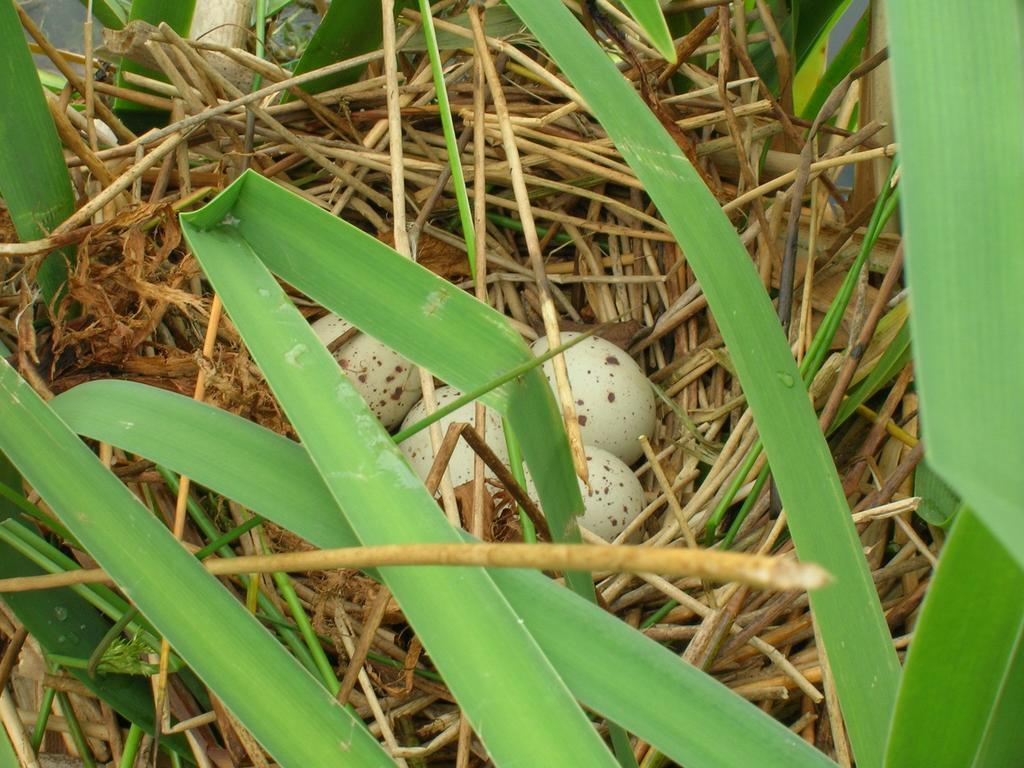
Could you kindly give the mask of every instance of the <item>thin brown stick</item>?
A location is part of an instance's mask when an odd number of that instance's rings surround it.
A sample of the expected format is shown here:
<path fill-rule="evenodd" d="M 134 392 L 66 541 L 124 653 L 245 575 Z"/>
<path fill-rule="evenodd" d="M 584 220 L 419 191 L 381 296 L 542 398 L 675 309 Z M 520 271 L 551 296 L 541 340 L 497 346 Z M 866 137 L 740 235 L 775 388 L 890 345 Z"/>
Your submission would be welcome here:
<path fill-rule="evenodd" d="M 383 619 L 388 602 L 391 597 L 391 592 L 385 587 L 381 585 L 370 606 L 366 621 L 363 625 L 361 634 L 350 657 L 349 663 L 336 698 L 341 705 L 345 706 L 358 680 L 359 674 L 366 660 L 377 630 Z"/>
<path fill-rule="evenodd" d="M 871 70 L 887 57 L 887 51 L 880 51 L 844 78 L 832 91 L 820 109 L 812 125 L 800 155 L 800 165 L 795 171 L 793 187 L 790 193 L 791 209 L 788 225 L 780 279 L 778 314 L 783 328 L 788 332 L 791 314 L 794 284 L 794 274 L 796 258 L 796 245 L 804 190 L 810 178 L 815 144 L 813 140 L 819 128 L 838 108 L 851 84 L 858 77 Z"/>
<path fill-rule="evenodd" d="M 896 254 L 876 295 L 875 301 L 841 370 L 828 400 L 820 415 L 819 422 L 822 430 L 827 432 L 837 413 L 844 397 L 848 386 L 869 344 L 898 279 L 902 272 L 903 252 L 903 242 L 901 241 Z"/>
<path fill-rule="evenodd" d="M 80 76 L 68 63 L 66 59 L 58 49 L 53 46 L 19 3 L 15 2 L 14 5 L 23 26 L 58 70 L 68 81 L 75 90 L 84 95 L 87 91 L 87 87 Z M 95 100 L 95 108 L 98 115 L 113 131 L 122 141 L 129 142 L 136 141 L 136 137 L 102 101 Z M 91 71 L 87 71 L 85 76 L 91 79 L 92 75 Z"/>
<path fill-rule="evenodd" d="M 172 152 L 185 137 L 184 133 L 176 134 L 169 137 L 141 161 L 134 164 L 99 194 L 53 230 L 51 236 L 64 234 L 85 224 L 99 211 L 127 188 L 148 169 L 160 162 Z"/>
<path fill-rule="evenodd" d="M 452 423 L 448 427 L 442 440 L 433 448 L 434 458 L 424 484 L 431 497 L 435 495 L 445 473 L 463 428 L 466 425 L 459 423 Z"/>
<path fill-rule="evenodd" d="M 310 143 L 285 126 L 273 117 L 264 109 L 253 103 L 248 103 L 249 109 L 268 127 L 313 162 L 345 184 L 355 187 L 370 197 L 379 201 L 387 202 L 386 198 L 354 177 L 332 162 Z M 214 69 L 167 24 L 162 22 L 160 28 L 165 40 L 179 50 L 201 71 L 229 96 L 236 99 L 244 98 L 241 91 L 228 81 Z M 179 123 L 188 123 L 187 118 Z M 211 110 L 202 114 L 208 114 L 215 110 Z"/>
<path fill-rule="evenodd" d="M 719 19 L 718 14 L 710 13 L 678 42 L 676 49 L 676 62 L 667 65 L 657 79 L 657 89 L 663 88 L 670 78 L 677 72 L 680 67 L 716 29 Z"/>
<path fill-rule="evenodd" d="M 496 476 L 518 505 L 522 508 L 532 522 L 539 537 L 551 540 L 551 536 L 546 519 L 541 511 L 517 481 L 510 471 L 494 452 L 480 433 L 469 424 L 464 424 L 461 432 L 462 436 L 476 454 Z"/>
<path fill-rule="evenodd" d="M 900 402 L 913 374 L 913 365 L 908 363 L 901 372 L 878 413 L 874 424 L 862 446 L 859 458 L 847 473 L 843 480 L 844 493 L 848 496 L 855 492 L 861 481 L 864 471 L 867 466 L 867 458 L 873 455 L 880 445 L 887 431 L 887 425 Z"/>
<path fill-rule="evenodd" d="M 9 643 L 0 662 L 0 691 L 2 691 L 6 686 L 23 645 L 28 636 L 28 630 L 23 626 L 18 628 Z"/>
<path fill-rule="evenodd" d="M 57 97 L 48 91 L 44 91 L 47 106 L 49 109 L 59 136 L 64 145 L 80 158 L 89 169 L 97 180 L 104 186 L 110 185 L 115 180 L 106 166 L 96 155 L 94 151 L 80 136 L 78 132 L 71 124 L 64 110 L 60 108 Z"/>
<path fill-rule="evenodd" d="M 885 146 L 844 155 L 812 163 L 810 167 L 810 174 L 815 175 L 827 169 L 869 161 L 885 157 L 892 157 L 896 155 L 898 150 L 898 145 L 894 143 Z M 758 197 L 768 194 L 784 187 L 793 182 L 798 172 L 794 170 L 761 185 L 738 197 L 722 206 L 722 210 L 727 213 L 740 208 Z"/>
<path fill-rule="evenodd" d="M 881 487 L 864 498 L 855 509 L 856 513 L 888 502 L 896 492 L 901 484 L 906 480 L 924 456 L 924 442 L 918 442 L 906 455 L 894 472 L 892 472 Z"/>
<path fill-rule="evenodd" d="M 847 742 L 846 731 L 827 653 L 822 652 L 825 648 L 818 624 L 812 617 L 812 621 L 821 674 L 821 680 L 825 693 L 825 707 L 828 714 L 832 737 L 838 764 L 844 768 L 849 768 L 851 764 L 851 756 Z"/>
<path fill-rule="evenodd" d="M 170 646 L 165 637 L 161 642 L 159 664 L 156 685 L 156 725 L 158 734 L 161 726 L 166 698 L 166 692 Z M 179 480 L 173 525 L 173 537 L 179 541 L 183 539 L 190 484 L 190 478 L 183 474 Z M 213 353 L 222 311 L 222 303 L 218 294 L 214 294 L 204 340 L 202 352 L 204 359 L 210 359 Z M 206 371 L 201 365 L 198 370 L 193 399 L 201 402 L 205 396 L 206 384 Z"/>

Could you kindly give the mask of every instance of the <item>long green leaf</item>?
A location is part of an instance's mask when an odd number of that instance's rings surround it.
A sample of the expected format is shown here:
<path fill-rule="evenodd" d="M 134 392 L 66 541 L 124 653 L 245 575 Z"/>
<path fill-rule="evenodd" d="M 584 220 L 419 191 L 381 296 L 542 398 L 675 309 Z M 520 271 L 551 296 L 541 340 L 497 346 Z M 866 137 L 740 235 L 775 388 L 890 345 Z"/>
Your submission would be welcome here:
<path fill-rule="evenodd" d="M 824 44 L 833 25 L 848 5 L 851 0 L 769 0 L 768 5 L 783 42 L 790 55 L 794 72 L 799 72 L 814 53 Z M 768 40 L 750 45 L 750 56 L 764 82 L 772 92 L 778 93 L 780 81 L 775 54 Z M 758 20 L 751 26 L 751 31 L 763 29 L 763 24 Z"/>
<path fill-rule="evenodd" d="M 987 3 L 983 15 L 968 5 L 943 4 L 941 14 L 931 2 L 909 0 L 889 5 L 895 117 L 901 152 L 907 275 L 913 309 L 911 319 L 923 425 L 930 464 L 983 520 L 1020 565 L 1024 563 L 1024 414 L 1019 402 L 1024 385 L 1024 346 L 1018 341 L 1024 315 L 1018 289 L 1024 284 L 1024 259 L 1019 258 L 1024 228 L 1018 202 L 1024 198 L 1024 72 L 1021 37 L 1022 5 L 1014 0 Z M 942 71 L 942 99 L 927 94 Z M 948 67 L 949 61 L 970 61 L 970 67 Z"/>
<path fill-rule="evenodd" d="M 245 221 L 273 218 L 247 208 L 245 190 L 261 177 L 248 173 L 203 210 L 182 216 L 184 234 L 328 488 L 361 542 L 370 545 L 422 542 L 460 541 L 402 454 L 256 253 L 265 254 L 269 244 L 253 236 Z M 383 568 L 380 572 L 496 764 L 615 766 L 615 762 L 571 694 L 484 570 L 434 568 Z M 441 314 L 463 294 L 445 283 L 447 294 L 422 291 L 414 305 L 423 314 Z M 345 274 L 347 282 L 356 283 L 375 270 L 367 262 Z M 407 272 L 436 276 L 391 252 Z M 396 292 L 403 275 L 396 270 L 389 287 Z M 373 297 L 361 296 L 355 304 L 367 305 Z M 304 200 L 294 197 L 305 207 L 322 212 Z M 342 223 L 328 214 L 325 225 Z"/>
<path fill-rule="evenodd" d="M 724 687 L 610 615 L 536 573 L 494 570 L 490 574 L 575 694 L 584 704 L 620 723 L 680 763 L 694 768 L 754 765 L 766 768 L 832 765 L 827 759 Z M 302 446 L 239 417 L 166 391 L 129 382 L 95 381 L 69 390 L 51 401 L 56 412 L 77 431 L 168 466 L 233 499 L 324 548 L 359 544 L 346 519 L 333 513 L 333 500 Z M 202 441 L 185 439 L 196 434 L 208 436 Z"/>
<path fill-rule="evenodd" d="M 886 765 L 895 768 L 963 768 L 1000 768 L 1019 764 L 1024 751 L 1024 729 L 1020 729 L 1020 716 L 1024 708 L 1024 618 L 1024 570 L 972 512 L 965 509 L 958 517 L 932 581 L 910 649 L 895 712 Z"/>
<path fill-rule="evenodd" d="M 21 240 L 41 238 L 71 214 L 75 203 L 60 145 L 18 17 L 11 2 L 0 2 L 0 99 L 4 104 L 17 105 L 17 113 L 10 112 L 0 122 L 0 190 Z M 86 657 L 110 626 L 103 617 L 69 589 L 41 594 L 9 595 L 4 600 L 48 653 Z M 152 717 L 147 686 L 142 679 L 118 675 L 92 680 L 76 669 L 71 672 L 126 718 L 152 731 Z M 40 268 L 38 279 L 45 302 L 54 299 L 66 277 L 65 251 L 50 254 Z M 0 544 L 0 575 L 7 577 L 39 574 L 41 570 L 5 544 Z M 0 482 L 11 488 L 21 488 L 21 478 L 9 463 L 0 456 Z M 0 500 L 0 519 L 18 515 L 19 510 L 5 498 Z M 184 746 L 179 738 L 172 743 L 179 749 Z"/>
<path fill-rule="evenodd" d="M 823 638 L 855 752 L 862 766 L 879 766 L 900 669 L 836 472 L 786 341 L 748 255 L 724 213 L 681 152 L 636 93 L 562 4 L 535 0 L 508 1 L 576 87 L 631 166 L 677 238 L 699 280 L 732 357 L 764 443 L 788 517 L 790 530 L 801 559 L 821 563 L 836 575 L 836 583 L 811 595 L 811 604 Z"/>
<path fill-rule="evenodd" d="M 0 432 L 0 448 L 99 563 L 205 681 L 283 766 L 334 765 L 340 750 L 346 751 L 354 766 L 386 766 L 392 763 L 359 721 L 341 707 L 177 541 L 98 460 L 5 361 L 0 361 L 0 413 L 5 427 Z"/>
<path fill-rule="evenodd" d="M 218 221 L 229 215 L 239 236 L 256 248 L 261 259 L 275 274 L 403 355 L 466 393 L 489 383 L 516 366 L 534 359 L 527 346 L 501 315 L 439 277 L 404 258 L 376 239 L 250 170 L 203 210 L 203 221 Z M 508 417 L 521 443 L 554 538 L 561 541 L 579 541 L 575 517 L 583 511 L 577 483 L 566 481 L 573 476 L 572 461 L 558 410 L 544 376 L 535 369 L 481 397 L 486 404 Z M 589 575 L 569 574 L 570 583 L 581 593 L 593 592 Z M 198 220 L 184 216 L 186 231 Z"/>
<path fill-rule="evenodd" d="M 1024 232 L 1016 203 L 1024 192 L 1022 133 L 1024 129 L 1021 3 L 1008 0 L 987 4 L 984 19 L 955 4 L 945 4 L 937 15 L 934 5 L 913 0 L 888 6 L 896 128 L 901 145 L 908 281 L 913 307 L 911 318 L 923 429 L 927 438 L 929 464 L 964 500 L 969 509 L 960 514 L 937 570 L 909 658 L 889 746 L 890 765 L 903 766 L 923 764 L 997 766 L 1017 764 L 1024 746 L 1018 724 L 1024 680 L 1020 648 L 1024 619 L 1019 597 L 1024 581 L 1024 478 L 1019 471 L 1024 452 L 1020 437 L 1024 416 L 1017 404 L 1024 381 L 1024 353 L 1016 334 L 1024 317 L 1015 288 L 1024 282 L 1024 267 L 1018 255 Z M 971 68 L 943 67 L 942 99 L 927 99 L 919 90 L 934 82 L 935 67 L 970 55 Z M 913 743 L 922 726 L 931 728 L 927 741 Z M 955 702 L 955 718 L 939 708 L 942 702 Z M 977 120 L 985 114 L 999 114 L 996 120 Z"/>
<path fill-rule="evenodd" d="M 20 240 L 27 241 L 43 237 L 74 211 L 74 201 L 70 180 L 61 147 L 17 13 L 11 1 L 0 2 L 0 103 L 4 104 L 6 112 L 0 123 L 0 189 Z M 54 252 L 48 256 L 40 267 L 37 278 L 45 301 L 50 303 L 66 279 L 65 252 Z"/>
<path fill-rule="evenodd" d="M 109 629 L 111 623 L 70 588 L 41 592 L 7 594 L 2 599 L 47 653 L 86 659 Z M 70 673 L 119 713 L 148 732 L 153 733 L 153 718 L 152 699 L 149 684 L 143 678 L 124 675 L 101 675 L 94 678 L 88 676 L 83 669 L 67 668 Z M 4 542 L 0 551 L 0 578 L 43 574 L 41 569 Z M 10 489 L 21 488 L 21 477 L 7 459 L 0 454 L 0 482 Z M 18 518 L 22 510 L 7 497 L 0 497 L 0 521 L 10 518 Z M 165 740 L 178 752 L 187 752 L 187 745 L 180 736 Z"/>
<path fill-rule="evenodd" d="M 379 0 L 346 0 L 345 2 L 331 3 L 326 14 L 307 45 L 294 70 L 296 76 L 345 59 L 361 55 L 379 48 L 382 34 L 382 14 Z M 352 83 L 359 79 L 365 67 L 357 67 L 319 78 L 301 87 L 309 93 L 316 93 Z M 283 101 L 291 100 L 292 96 L 285 94 Z"/>

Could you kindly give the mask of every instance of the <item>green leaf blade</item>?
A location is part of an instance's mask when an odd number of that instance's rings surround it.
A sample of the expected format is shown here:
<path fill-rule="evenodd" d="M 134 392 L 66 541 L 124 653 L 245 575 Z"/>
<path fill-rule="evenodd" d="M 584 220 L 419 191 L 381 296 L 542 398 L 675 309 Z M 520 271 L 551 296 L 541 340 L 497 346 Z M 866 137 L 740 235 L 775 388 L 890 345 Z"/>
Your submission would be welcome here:
<path fill-rule="evenodd" d="M 1019 256 L 1024 230 L 1018 202 L 1024 198 L 1024 149 L 1019 138 L 1024 134 L 1024 74 L 1020 33 L 1023 11 L 1019 2 L 1005 0 L 987 5 L 983 15 L 970 12 L 972 8 L 951 4 L 936 15 L 933 4 L 916 0 L 891 5 L 889 17 L 896 130 L 900 143 L 908 284 L 913 308 L 911 319 L 924 434 L 928 437 L 928 461 L 988 526 L 1020 564 L 1024 566 L 1024 472 L 1024 410 L 1017 406 L 1024 381 L 1024 350 L 1016 335 L 1024 320 L 1018 289 L 1024 284 L 1024 261 Z M 927 93 L 941 70 L 943 99 L 933 99 Z M 947 67 L 950 61 L 971 60 L 971 67 Z M 1000 115 L 996 120 L 979 120 L 976 115 Z M 968 389 L 967 382 L 978 381 L 977 390 Z M 964 147 L 970 147 L 969 161 L 965 160 Z"/>
<path fill-rule="evenodd" d="M 188 227 L 210 226 L 229 215 L 245 241 L 259 244 L 259 256 L 275 274 L 409 359 L 466 393 L 480 388 L 534 357 L 522 339 L 496 311 L 425 269 L 409 261 L 383 243 L 303 199 L 289 193 L 255 172 L 248 172 L 201 211 L 181 217 Z M 579 541 L 575 518 L 584 507 L 576 482 L 566 482 L 575 474 L 558 408 L 541 372 L 535 369 L 479 398 L 488 405 L 509 418 L 521 443 L 554 538 L 561 541 Z M 592 582 L 583 574 L 568 574 L 575 590 L 592 594 Z M 279 217 L 266 216 L 268 210 L 278 211 Z"/>
<path fill-rule="evenodd" d="M 460 540 L 394 443 L 259 258 L 240 228 L 247 212 L 239 211 L 212 228 L 197 227 L 195 215 L 182 217 L 184 234 L 301 439 L 322 478 L 359 538 L 366 546 L 416 542 L 456 542 Z M 492 581 L 481 568 L 381 568 L 381 574 L 497 764 L 614 766 L 615 762 L 553 668 Z M 440 315 L 447 300 L 428 297 L 427 301 Z M 234 200 L 236 204 L 245 197 L 244 187 Z"/>
<path fill-rule="evenodd" d="M 368 53 L 380 47 L 383 23 L 380 3 L 376 0 L 346 0 L 346 2 L 332 3 L 328 6 L 327 12 L 307 45 L 294 70 L 293 75 L 300 75 L 346 59 Z M 312 94 L 354 83 L 361 75 L 366 66 L 363 66 L 320 77 L 302 86 L 303 90 Z M 286 102 L 292 100 L 291 94 L 285 94 L 282 101 Z"/>
<path fill-rule="evenodd" d="M 20 240 L 26 241 L 43 238 L 74 211 L 74 197 L 62 150 L 16 10 L 10 2 L 0 3 L 0 101 L 7 105 L 17 105 L 17 115 L 10 111 L 0 122 L 0 189 Z M 40 268 L 37 278 L 45 301 L 52 300 L 66 279 L 65 250 L 48 255 Z"/>
<path fill-rule="evenodd" d="M 860 62 L 862 53 L 867 40 L 869 16 L 866 11 L 855 26 L 847 40 L 828 66 L 802 110 L 801 115 L 805 120 L 813 120 L 836 85 Z"/>
<path fill-rule="evenodd" d="M 910 649 L 895 711 L 886 764 L 889 768 L 914 768 L 925 765 L 937 768 L 995 768 L 1016 764 L 1024 752 L 1024 733 L 1019 726 L 1020 713 L 1024 707 L 1024 608 L 1019 597 L 1024 593 L 1024 571 L 974 513 L 965 509 L 958 517 L 932 581 Z"/>
<path fill-rule="evenodd" d="M 836 582 L 811 596 L 811 603 L 822 633 L 854 748 L 862 765 L 880 765 L 900 669 L 835 468 L 770 303 L 731 224 L 681 152 L 633 90 L 563 6 L 534 0 L 510 0 L 510 3 L 576 87 L 636 173 L 683 248 L 699 280 L 734 361 L 764 443 L 789 517 L 789 524 L 800 558 L 820 563 L 836 576 Z"/>
<path fill-rule="evenodd" d="M 794 9 L 793 14 L 796 24 L 793 49 L 796 56 L 795 69 L 799 69 L 809 54 L 823 42 L 838 19 L 849 5 L 851 0 L 796 0 L 793 4 Z"/>
<path fill-rule="evenodd" d="M 114 30 L 122 29 L 125 25 L 128 19 L 128 14 L 122 4 L 116 0 L 92 0 L 92 16 L 106 28 Z M 80 0 L 83 6 L 88 7 L 89 0 Z"/>

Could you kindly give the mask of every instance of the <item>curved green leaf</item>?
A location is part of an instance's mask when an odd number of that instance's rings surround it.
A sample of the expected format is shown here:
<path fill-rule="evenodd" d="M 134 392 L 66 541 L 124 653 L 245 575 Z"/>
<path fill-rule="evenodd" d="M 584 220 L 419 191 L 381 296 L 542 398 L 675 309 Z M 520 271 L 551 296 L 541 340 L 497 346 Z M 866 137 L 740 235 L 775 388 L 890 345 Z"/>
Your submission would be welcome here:
<path fill-rule="evenodd" d="M 632 88 L 563 5 L 542 0 L 508 0 L 578 90 L 636 174 L 684 250 L 713 311 L 755 417 L 788 517 L 789 527 L 800 558 L 825 565 L 837 578 L 834 584 L 811 595 L 811 605 L 819 625 L 852 742 L 861 766 L 880 765 L 900 668 L 835 468 L 769 299 L 735 230 L 682 152 Z"/>
<path fill-rule="evenodd" d="M 345 0 L 345 2 L 331 3 L 295 67 L 293 74 L 300 75 L 340 61 L 367 53 L 380 48 L 382 33 L 382 14 L 379 0 Z M 302 86 L 303 90 L 313 94 L 350 84 L 358 80 L 366 66 L 362 66 L 323 76 Z M 289 101 L 294 98 L 286 92 L 281 101 Z"/>
<path fill-rule="evenodd" d="M 42 238 L 74 212 L 74 197 L 62 150 L 17 13 L 11 2 L 0 2 L 0 100 L 8 110 L 0 124 L 0 190 L 20 239 L 26 241 Z M 37 278 L 45 301 L 52 301 L 66 278 L 65 251 L 51 253 L 40 267 Z"/>
<path fill-rule="evenodd" d="M 128 19 L 128 13 L 125 6 L 117 0 L 92 0 L 92 16 L 106 28 L 116 30 L 124 27 Z M 82 5 L 88 7 L 90 0 L 80 0 Z"/>
<path fill-rule="evenodd" d="M 499 313 L 425 269 L 405 259 L 387 245 L 250 170 L 202 210 L 202 221 L 211 223 L 230 215 L 234 231 L 257 250 L 259 258 L 278 276 L 393 349 L 465 393 L 495 381 L 515 366 L 535 360 L 524 341 Z M 577 483 L 566 481 L 575 474 L 561 418 L 548 385 L 539 369 L 535 369 L 489 392 L 480 399 L 509 419 L 521 444 L 554 538 L 561 541 L 579 541 L 575 518 L 584 509 Z M 582 594 L 594 594 L 588 574 L 568 574 L 571 586 Z M 195 230 L 195 213 L 182 217 L 187 233 Z"/>
<path fill-rule="evenodd" d="M 799 69 L 809 54 L 824 42 L 835 23 L 850 4 L 850 0 L 794 0 L 792 4 L 796 30 L 794 37 L 793 53 L 795 54 L 795 69 Z"/>
<path fill-rule="evenodd" d="M 840 50 L 832 60 L 802 110 L 801 115 L 804 119 L 813 120 L 834 88 L 861 60 L 863 50 L 867 40 L 869 16 L 866 10 Z"/>
<path fill-rule="evenodd" d="M 1024 571 L 990 531 L 969 509 L 958 516 L 933 578 L 909 652 L 895 712 L 886 765 L 892 768 L 963 768 L 999 768 L 1018 764 L 1024 752 L 1024 731 L 1020 727 L 1020 715 L 1024 708 L 1024 607 Z"/>
<path fill-rule="evenodd" d="M 949 525 L 961 507 L 961 502 L 959 498 L 930 466 L 926 461 L 922 461 L 915 470 L 914 483 L 914 494 L 922 498 L 917 514 L 929 523 L 936 526 L 944 527 Z"/>
<path fill-rule="evenodd" d="M 680 763 L 694 768 L 753 765 L 774 768 L 833 765 L 824 756 L 718 683 L 609 614 L 536 573 L 495 569 L 488 572 L 576 696 L 587 706 L 616 721 Z M 333 500 L 302 446 L 239 417 L 167 391 L 128 382 L 96 381 L 71 389 L 52 400 L 53 409 L 78 432 L 164 464 L 229 497 L 324 548 L 359 544 L 346 520 L 333 512 Z M 201 444 L 186 437 L 197 434 L 208 436 Z"/>
<path fill-rule="evenodd" d="M 1015 0 L 987 3 L 984 15 L 969 6 L 949 3 L 937 14 L 933 2 L 908 0 L 888 5 L 896 131 L 900 142 L 907 276 L 912 305 L 911 320 L 924 435 L 928 441 L 928 461 L 994 533 L 1019 564 L 1024 565 L 1024 410 L 1018 406 L 1024 382 L 1024 347 L 1018 339 L 1024 316 L 1019 287 L 1024 284 L 1024 259 L 1019 258 L 1024 228 L 1018 205 L 1024 197 L 1024 74 L 1021 29 L 1024 8 Z M 934 99 L 935 73 L 942 72 L 942 99 Z M 949 61 L 970 61 L 970 67 L 949 67 Z M 978 120 L 979 115 L 998 115 L 998 119 Z"/>
<path fill-rule="evenodd" d="M 302 442 L 322 479 L 362 543 L 372 545 L 418 542 L 459 542 L 459 538 L 398 448 L 258 256 L 268 252 L 269 244 L 253 236 L 245 221 L 273 218 L 249 209 L 246 187 L 262 177 L 247 173 L 204 210 L 181 216 L 185 237 Z M 384 579 L 496 764 L 615 766 L 613 759 L 582 710 L 491 579 L 481 568 L 381 568 Z M 424 291 L 413 305 L 420 314 L 445 315 L 463 294 L 444 282 L 433 295 Z M 393 253 L 403 268 L 390 273 L 393 291 L 405 272 L 432 274 Z M 372 269 L 348 270 L 344 279 L 356 284 Z M 321 214 L 315 206 L 274 186 L 278 192 Z M 233 205 L 225 212 L 223 199 Z M 308 251 L 303 260 L 313 263 Z"/>
<path fill-rule="evenodd" d="M 393 763 L 361 724 L 297 663 L 220 583 L 210 576 L 201 565 L 61 421 L 5 361 L 0 361 L 0 413 L 5 427 L 0 432 L 0 448 L 70 530 L 197 673 L 283 766 L 333 765 L 342 749 L 356 766 L 385 767 Z M 53 466 L 59 456 L 59 472 Z"/>

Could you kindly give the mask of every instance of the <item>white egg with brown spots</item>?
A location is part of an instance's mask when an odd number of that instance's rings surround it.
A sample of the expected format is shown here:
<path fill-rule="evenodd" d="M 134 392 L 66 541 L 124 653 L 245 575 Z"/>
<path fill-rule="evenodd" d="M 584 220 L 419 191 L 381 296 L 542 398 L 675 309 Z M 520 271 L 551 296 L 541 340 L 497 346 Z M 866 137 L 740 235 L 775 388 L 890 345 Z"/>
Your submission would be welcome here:
<path fill-rule="evenodd" d="M 584 513 L 578 520 L 583 527 L 607 541 L 611 541 L 622 532 L 627 525 L 639 516 L 645 506 L 645 498 L 642 486 L 630 467 L 616 456 L 605 450 L 587 445 L 585 451 L 589 476 L 589 488 L 578 480 L 584 504 Z M 533 499 L 537 500 L 537 493 L 531 477 L 527 474 L 527 490 Z"/>
<path fill-rule="evenodd" d="M 355 330 L 351 324 L 334 314 L 330 314 L 313 323 L 312 328 L 322 343 L 330 348 L 345 336 L 352 336 L 333 349 L 333 355 L 349 379 L 383 425 L 390 430 L 401 422 L 421 396 L 419 370 L 406 359 L 373 337 Z"/>
<path fill-rule="evenodd" d="M 435 457 L 428 429 L 424 429 L 399 444 L 413 468 L 422 480 L 426 480 Z M 457 487 L 473 479 L 475 459 L 476 454 L 464 440 L 460 438 L 449 461 L 448 468 L 453 485 Z M 500 416 L 491 409 L 486 409 L 486 442 L 502 463 L 508 464 L 508 454 Z M 475 425 L 475 403 L 470 401 L 438 421 L 442 437 L 452 423 L 463 422 Z M 461 397 L 462 393 L 450 386 L 437 388 L 435 395 L 438 407 L 442 407 Z M 402 425 L 403 431 L 427 417 L 427 412 L 425 404 L 421 401 L 408 413 Z M 494 476 L 488 469 L 487 476 Z"/>
<path fill-rule="evenodd" d="M 652 437 L 655 425 L 656 407 L 654 393 L 640 367 L 624 350 L 604 339 L 592 335 L 564 353 L 583 444 L 607 450 L 629 465 L 642 456 L 639 436 Z M 531 345 L 535 355 L 541 355 L 549 350 L 547 339 L 543 338 Z M 555 384 L 553 365 L 550 360 L 543 365 L 544 373 L 554 390 Z M 560 337 L 563 344 L 580 335 L 575 332 L 563 332 Z"/>

